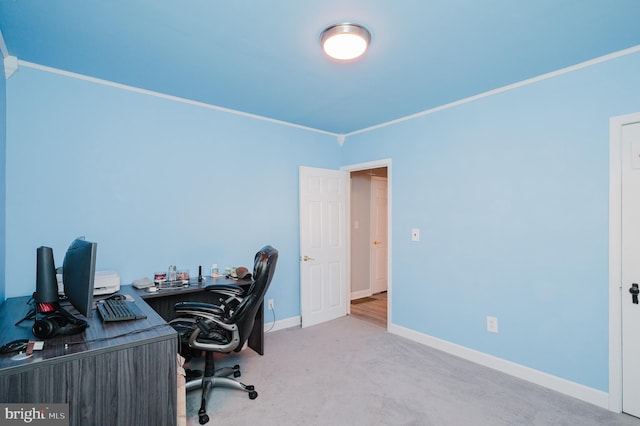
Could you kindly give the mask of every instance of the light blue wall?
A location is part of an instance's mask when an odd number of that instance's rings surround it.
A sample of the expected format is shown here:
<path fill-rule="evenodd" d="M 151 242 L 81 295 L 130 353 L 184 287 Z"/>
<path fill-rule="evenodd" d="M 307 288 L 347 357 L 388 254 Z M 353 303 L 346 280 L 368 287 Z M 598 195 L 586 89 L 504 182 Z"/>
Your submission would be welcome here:
<path fill-rule="evenodd" d="M 5 217 L 6 209 L 6 155 L 6 81 L 4 76 L 0 76 L 0 305 L 4 302 L 6 285 L 5 278 L 5 263 L 6 227 Z"/>
<path fill-rule="evenodd" d="M 608 118 L 640 110 L 640 54 L 634 54 L 402 123 L 349 137 L 342 150 L 330 136 L 95 84 L 23 67 L 7 82 L 6 197 L 6 296 L 28 295 L 34 290 L 35 250 L 39 245 L 53 246 L 58 264 L 69 242 L 80 234 L 99 243 L 98 269 L 117 269 L 126 283 L 173 263 L 195 272 L 199 264 L 248 265 L 257 247 L 269 242 L 281 250 L 277 276 L 269 295 L 275 299 L 279 319 L 299 315 L 298 215 L 298 165 L 331 168 L 385 158 L 392 158 L 393 323 L 605 391 L 608 386 Z M 486 333 L 485 316 L 499 317 L 499 334 Z M 411 227 L 420 227 L 422 242 L 410 242 Z"/>
<path fill-rule="evenodd" d="M 24 67 L 7 82 L 8 109 L 7 176 L 6 297 L 28 295 L 35 290 L 35 256 L 38 245 L 53 247 L 56 264 L 61 264 L 66 248 L 75 237 L 82 235 L 98 244 L 97 269 L 118 271 L 124 283 L 166 269 L 170 263 L 189 270 L 195 276 L 199 264 L 207 271 L 214 261 L 221 266 L 252 266 L 254 253 L 266 243 L 281 250 L 277 273 L 267 297 L 274 298 L 278 320 L 299 315 L 299 290 L 298 165 L 338 169 L 340 160 L 340 147 L 335 137 L 71 78 Z"/>
<path fill-rule="evenodd" d="M 608 386 L 608 185 L 609 117 L 640 111 L 640 54 L 634 54 L 387 127 L 348 137 L 342 152 L 344 165 L 388 158 L 392 158 L 392 257 L 393 323 L 607 392 Z M 499 334 L 486 332 L 487 315 L 498 317 Z M 409 241 L 412 227 L 421 228 L 421 242 Z"/>

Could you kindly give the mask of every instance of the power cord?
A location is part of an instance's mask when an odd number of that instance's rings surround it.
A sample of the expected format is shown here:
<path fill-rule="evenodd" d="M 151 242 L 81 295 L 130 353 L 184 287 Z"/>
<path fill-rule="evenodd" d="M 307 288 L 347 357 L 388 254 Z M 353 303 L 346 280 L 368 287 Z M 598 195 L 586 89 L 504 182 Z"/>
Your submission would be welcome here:
<path fill-rule="evenodd" d="M 271 327 L 265 332 L 270 332 L 275 326 L 276 321 L 275 308 L 272 306 L 270 310 L 272 311 L 273 317 L 273 321 Z"/>
<path fill-rule="evenodd" d="M 87 340 L 69 342 L 59 343 L 53 343 L 47 342 L 48 345 L 53 346 L 64 346 L 65 348 L 74 345 L 83 345 L 89 343 L 101 342 L 114 339 L 133 335 L 161 328 L 167 327 L 167 326 L 171 327 L 171 324 L 163 324 L 144 328 L 145 329 L 136 330 L 115 335 L 106 337 Z"/>

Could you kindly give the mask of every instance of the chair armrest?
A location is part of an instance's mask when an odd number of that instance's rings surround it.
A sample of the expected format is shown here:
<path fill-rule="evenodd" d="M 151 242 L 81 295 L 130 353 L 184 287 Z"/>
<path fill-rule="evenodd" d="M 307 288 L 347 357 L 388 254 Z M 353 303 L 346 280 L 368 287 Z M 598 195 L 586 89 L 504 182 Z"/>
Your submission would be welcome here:
<path fill-rule="evenodd" d="M 194 314 L 200 313 L 218 316 L 224 315 L 224 310 L 219 306 L 207 303 L 199 302 L 179 302 L 174 305 L 174 310 L 178 313 L 196 313 Z"/>
<path fill-rule="evenodd" d="M 246 293 L 245 289 L 237 285 L 231 284 L 216 284 L 205 287 L 204 290 L 211 293 L 219 299 L 216 304 L 226 311 L 233 310 L 242 300 Z"/>
<path fill-rule="evenodd" d="M 207 291 L 236 296 L 245 294 L 245 290 L 240 286 L 232 284 L 213 284 L 204 287 L 204 290 Z"/>

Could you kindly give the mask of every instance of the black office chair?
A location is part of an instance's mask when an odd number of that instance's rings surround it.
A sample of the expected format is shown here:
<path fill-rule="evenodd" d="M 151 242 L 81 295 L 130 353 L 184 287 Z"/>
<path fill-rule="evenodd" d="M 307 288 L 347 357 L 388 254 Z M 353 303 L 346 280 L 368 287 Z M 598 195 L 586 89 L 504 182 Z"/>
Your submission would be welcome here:
<path fill-rule="evenodd" d="M 214 360 L 214 352 L 228 353 L 240 351 L 247 340 L 254 325 L 255 317 L 273 277 L 278 257 L 278 250 L 268 245 L 257 252 L 254 260 L 253 281 L 248 290 L 241 295 L 231 287 L 220 305 L 196 302 L 180 302 L 175 305 L 175 310 L 180 316 L 170 322 L 177 331 L 181 340 L 181 353 L 192 351 L 205 352 L 205 369 L 203 378 L 188 381 L 186 385 L 187 391 L 200 388 L 202 392 L 201 406 L 198 412 L 200 425 L 210 421 L 206 413 L 207 397 L 212 387 L 224 387 L 246 391 L 250 399 L 255 399 L 258 395 L 253 386 L 244 384 L 228 376 L 240 377 L 239 366 L 221 368 L 216 370 Z"/>

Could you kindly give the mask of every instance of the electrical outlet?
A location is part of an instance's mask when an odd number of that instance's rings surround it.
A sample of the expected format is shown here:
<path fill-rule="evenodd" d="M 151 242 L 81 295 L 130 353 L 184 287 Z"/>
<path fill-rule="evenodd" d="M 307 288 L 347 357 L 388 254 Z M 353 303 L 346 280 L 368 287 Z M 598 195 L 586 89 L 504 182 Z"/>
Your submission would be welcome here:
<path fill-rule="evenodd" d="M 270 310 L 274 310 L 274 301 L 273 299 L 269 299 L 268 302 L 268 309 Z"/>
<path fill-rule="evenodd" d="M 494 333 L 498 333 L 498 320 L 496 317 L 488 316 L 486 318 L 487 327 L 487 331 L 490 332 Z"/>

